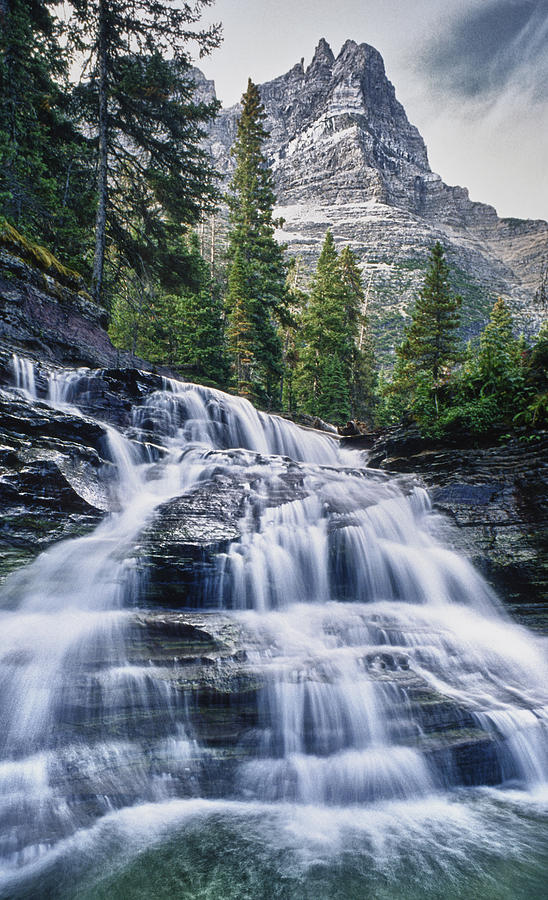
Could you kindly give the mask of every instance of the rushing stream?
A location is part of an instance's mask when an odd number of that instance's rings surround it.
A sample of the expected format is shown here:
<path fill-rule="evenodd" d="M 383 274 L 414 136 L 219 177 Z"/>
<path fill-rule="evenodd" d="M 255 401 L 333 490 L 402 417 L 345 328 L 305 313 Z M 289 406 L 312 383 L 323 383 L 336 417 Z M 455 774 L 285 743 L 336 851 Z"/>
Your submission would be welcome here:
<path fill-rule="evenodd" d="M 511 621 L 486 583 L 467 561 L 439 542 L 440 522 L 421 487 L 364 468 L 358 452 L 340 450 L 336 440 L 255 411 L 246 401 L 203 387 L 166 380 L 134 410 L 127 433 L 105 424 L 105 485 L 113 510 L 91 534 L 59 543 L 7 579 L 0 591 L 0 897 L 13 898 L 285 898 L 536 898 L 545 896 L 548 859 L 548 669 L 545 640 Z M 208 577 L 186 607 L 213 621 L 222 613 L 246 639 L 244 668 L 256 678 L 256 710 L 238 744 L 219 753 L 197 737 L 200 712 L 182 683 L 180 663 L 136 665 L 129 654 L 131 628 L 145 592 L 138 539 L 162 505 L 213 483 L 219 472 L 238 488 L 243 499 L 238 538 L 219 549 Z M 40 402 L 33 363 L 14 357 L 14 394 L 30 403 L 42 402 L 70 416 L 90 415 L 92 371 L 53 370 Z M 428 708 L 450 718 L 426 725 Z"/>

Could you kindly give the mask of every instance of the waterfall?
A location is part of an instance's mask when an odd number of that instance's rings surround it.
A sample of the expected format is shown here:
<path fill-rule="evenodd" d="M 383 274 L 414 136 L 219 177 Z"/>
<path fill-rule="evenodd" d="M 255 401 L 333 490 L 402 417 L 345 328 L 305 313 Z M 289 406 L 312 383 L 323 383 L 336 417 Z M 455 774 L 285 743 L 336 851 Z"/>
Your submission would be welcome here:
<path fill-rule="evenodd" d="M 301 429 L 279 417 L 257 412 L 247 401 L 210 388 L 167 380 L 134 408 L 128 433 L 104 423 L 106 470 L 115 471 L 113 511 L 91 534 L 56 544 L 8 579 L 0 590 L 0 781 L 3 797 L 0 807 L 0 884 L 15 885 L 20 874 L 52 856 L 60 846 L 116 813 L 141 804 L 144 811 L 177 798 L 204 797 L 225 803 L 341 810 L 439 796 L 466 783 L 443 740 L 428 742 L 416 698 L 431 693 L 431 708 L 452 704 L 473 736 L 489 736 L 496 781 L 530 790 L 548 780 L 548 667 L 543 641 L 509 620 L 489 586 L 466 560 L 438 542 L 438 519 L 422 487 L 365 469 L 359 453 L 341 450 L 335 438 Z M 205 617 L 221 613 L 246 635 L 246 667 L 256 681 L 256 713 L 229 767 L 195 736 L 198 712 L 178 683 L 183 677 L 176 659 L 172 668 L 132 664 L 129 648 L 132 623 L 142 603 L 145 576 L 137 540 L 165 503 L 209 485 L 212 492 L 219 474 L 230 478 L 243 497 L 237 537 L 216 552 L 207 610 L 198 594 L 187 608 Z M 84 370 L 50 371 L 46 404 L 75 416 L 85 395 L 88 416 L 94 373 Z M 13 357 L 14 387 L 30 404 L 36 400 L 35 372 L 31 362 Z"/>
<path fill-rule="evenodd" d="M 14 353 L 11 362 L 14 378 L 15 387 L 26 397 L 31 400 L 37 399 L 34 365 L 31 361 Z"/>

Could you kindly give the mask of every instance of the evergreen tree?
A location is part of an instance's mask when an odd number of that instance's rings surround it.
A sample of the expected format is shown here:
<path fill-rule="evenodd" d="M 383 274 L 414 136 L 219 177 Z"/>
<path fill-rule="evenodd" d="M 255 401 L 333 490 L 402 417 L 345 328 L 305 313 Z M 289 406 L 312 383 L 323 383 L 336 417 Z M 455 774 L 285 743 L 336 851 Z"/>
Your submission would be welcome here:
<path fill-rule="evenodd" d="M 289 261 L 286 282 L 288 294 L 288 315 L 280 329 L 282 345 L 283 361 L 282 388 L 282 407 L 284 411 L 291 413 L 295 412 L 297 407 L 297 397 L 295 389 L 295 375 L 297 370 L 299 355 L 300 338 L 302 327 L 302 315 L 308 300 L 308 295 L 299 287 L 302 268 L 302 261 L 300 257 L 294 257 Z"/>
<path fill-rule="evenodd" d="M 330 355 L 323 359 L 320 366 L 320 374 L 319 381 L 320 387 L 317 407 L 315 411 L 318 416 L 328 422 L 342 423 L 348 421 L 351 411 L 347 377 L 341 359 L 336 355 Z"/>
<path fill-rule="evenodd" d="M 238 248 L 233 257 L 229 272 L 228 281 L 227 307 L 230 311 L 228 320 L 227 339 L 227 346 L 233 365 L 235 384 L 239 394 L 251 400 L 256 399 L 258 382 L 260 375 L 257 371 L 257 362 L 256 358 L 257 344 L 254 326 L 253 300 L 249 295 L 250 278 L 247 264 Z"/>
<path fill-rule="evenodd" d="M 0 5 L 0 154 L 0 205 L 4 215 L 36 240 L 43 242 L 66 262 L 80 268 L 87 248 L 87 231 L 90 221 L 89 210 L 93 203 L 93 192 L 89 186 L 92 179 L 89 143 L 77 130 L 71 118 L 70 98 L 67 86 L 68 57 L 60 44 L 60 28 L 50 10 L 55 4 L 46 0 L 5 0 Z"/>
<path fill-rule="evenodd" d="M 531 391 L 526 383 L 528 351 L 523 338 L 517 340 L 513 337 L 512 318 L 503 300 L 499 298 L 493 306 L 489 321 L 475 346 L 469 344 L 461 368 L 445 387 L 444 405 L 437 424 L 442 433 L 482 435 L 512 426 L 512 421 L 526 407 Z"/>
<path fill-rule="evenodd" d="M 230 224 L 229 239 L 229 288 L 227 297 L 229 349 L 233 357 L 235 382 L 238 391 L 268 405 L 278 405 L 282 362 L 282 350 L 277 324 L 286 317 L 287 298 L 284 248 L 273 238 L 277 222 L 272 218 L 275 199 L 272 176 L 263 149 L 267 133 L 264 128 L 265 114 L 257 86 L 250 79 L 242 101 L 242 113 L 238 123 L 237 137 L 232 150 L 236 164 L 228 198 Z"/>
<path fill-rule="evenodd" d="M 346 322 L 348 333 L 350 370 L 349 377 L 351 414 L 354 418 L 371 420 L 374 406 L 375 373 L 373 347 L 366 312 L 366 300 L 361 273 L 358 266 L 356 256 L 348 246 L 341 251 L 339 263 L 347 293 Z"/>
<path fill-rule="evenodd" d="M 174 367 L 190 380 L 226 386 L 228 378 L 228 365 L 224 343 L 224 326 L 223 307 L 207 267 L 200 254 L 196 235 L 192 233 L 172 251 L 186 260 L 187 276 L 178 285 L 174 284 L 174 292 L 165 292 L 158 283 L 152 283 L 145 277 L 137 278 L 134 272 L 126 273 L 121 289 L 115 296 L 109 333 L 115 345 L 153 362 Z"/>
<path fill-rule="evenodd" d="M 412 322 L 406 332 L 404 341 L 398 351 L 399 355 L 415 369 L 430 372 L 435 384 L 443 371 L 458 359 L 456 331 L 459 325 L 458 311 L 462 302 L 460 297 L 453 295 L 449 283 L 449 271 L 442 246 L 438 241 L 431 250 L 429 266 L 426 275 L 424 285 L 418 296 L 412 315 Z"/>
<path fill-rule="evenodd" d="M 449 270 L 442 246 L 438 241 L 432 249 L 423 287 L 419 293 L 413 312 L 410 326 L 406 329 L 404 339 L 397 351 L 401 364 L 398 368 L 398 378 L 393 381 L 392 390 L 408 398 L 408 406 L 421 424 L 428 425 L 431 410 L 434 420 L 439 414 L 438 398 L 443 376 L 447 383 L 451 367 L 459 359 L 457 331 L 460 322 L 458 311 L 462 301 L 460 296 L 453 295 L 449 283 Z"/>
<path fill-rule="evenodd" d="M 191 232 L 188 239 L 188 248 L 192 263 L 192 277 L 178 299 L 176 320 L 180 337 L 175 364 L 189 380 L 212 383 L 220 387 L 226 387 L 229 377 L 229 365 L 225 345 L 225 326 L 223 305 L 219 295 L 218 285 L 213 282 L 208 268 L 200 253 L 198 238 L 195 232 Z"/>
<path fill-rule="evenodd" d="M 512 317 L 502 297 L 498 297 L 491 310 L 489 322 L 483 331 L 480 338 L 479 371 L 484 389 L 496 389 L 501 380 L 505 380 L 508 374 L 520 365 L 518 343 L 513 336 Z"/>
<path fill-rule="evenodd" d="M 480 391 L 483 396 L 495 395 L 501 415 L 508 415 L 515 411 L 516 405 L 519 406 L 525 385 L 525 369 L 520 342 L 513 337 L 513 324 L 511 315 L 503 299 L 499 297 L 493 305 L 488 323 L 481 335 L 478 362 L 478 374 L 481 387 Z"/>
<path fill-rule="evenodd" d="M 171 0 L 70 0 L 74 11 L 73 44 L 89 59 L 84 79 L 77 93 L 82 121 L 95 136 L 97 152 L 97 197 L 93 278 L 95 297 L 103 297 L 106 246 L 112 246 L 116 259 L 139 270 L 143 265 L 160 280 L 181 262 L 164 248 L 172 245 L 181 225 L 197 222 L 201 208 L 214 198 L 214 173 L 201 142 L 204 124 L 214 115 L 218 103 L 205 104 L 194 100 L 191 68 L 186 46 L 192 40 L 204 54 L 219 44 L 219 27 L 197 30 L 200 13 L 212 0 L 196 0 L 196 4 L 178 4 Z"/>
<path fill-rule="evenodd" d="M 321 404 L 322 391 L 325 387 L 325 374 L 322 379 L 322 370 L 327 357 L 337 357 L 340 363 L 349 367 L 349 357 L 350 347 L 347 338 L 347 295 L 332 234 L 328 230 L 312 281 L 308 305 L 303 315 L 303 346 L 300 353 L 299 372 L 299 392 L 304 410 L 312 414 L 317 414 Z"/>
<path fill-rule="evenodd" d="M 339 257 L 330 231 L 328 230 L 311 284 L 309 301 L 302 319 L 302 347 L 299 354 L 298 383 L 302 406 L 309 413 L 320 415 L 328 408 L 333 412 L 338 411 L 334 421 L 341 422 L 351 415 L 363 417 L 370 412 L 372 380 L 372 362 L 369 343 L 359 346 L 362 327 L 367 326 L 363 315 L 364 297 L 361 277 L 354 254 L 346 247 Z M 333 378 L 333 386 L 329 386 L 329 378 Z M 339 397 L 337 403 L 332 401 L 335 396 Z"/>
<path fill-rule="evenodd" d="M 548 321 L 542 327 L 533 346 L 530 354 L 526 362 L 526 374 L 527 384 L 530 390 L 530 394 L 527 398 L 528 401 L 521 418 L 525 425 L 539 428 L 548 427 Z"/>

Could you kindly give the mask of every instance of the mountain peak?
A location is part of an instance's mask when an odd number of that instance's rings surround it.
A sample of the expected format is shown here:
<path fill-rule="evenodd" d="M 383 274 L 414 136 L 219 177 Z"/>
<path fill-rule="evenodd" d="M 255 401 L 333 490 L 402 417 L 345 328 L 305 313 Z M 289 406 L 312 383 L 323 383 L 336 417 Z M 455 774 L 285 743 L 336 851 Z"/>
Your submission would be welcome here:
<path fill-rule="evenodd" d="M 321 38 L 317 46 L 310 65 L 307 70 L 307 74 L 319 68 L 331 68 L 335 60 L 335 58 L 330 46 L 325 38 Z"/>
<path fill-rule="evenodd" d="M 515 309 L 528 309 L 530 318 L 532 301 L 548 246 L 548 226 L 544 223 L 525 223 L 523 232 L 510 221 L 499 220 L 493 207 L 471 201 L 465 188 L 447 186 L 430 168 L 425 143 L 417 129 L 409 120 L 386 73 L 382 55 L 369 44 L 346 40 L 336 58 L 325 39 L 320 40 L 308 69 L 300 61 L 289 71 L 258 87 L 267 114 L 265 125 L 269 135 L 265 148 L 274 176 L 279 207 L 286 224 L 281 238 L 311 266 L 320 252 L 326 229 L 330 228 L 339 247 L 349 243 L 376 286 L 378 326 L 385 347 L 400 340 L 405 317 L 402 312 L 420 287 L 429 248 L 439 239 L 446 245 L 450 263 L 458 268 L 464 285 L 470 283 L 471 322 L 478 323 L 477 297 L 482 295 L 486 315 L 493 295 L 501 294 L 512 300 Z M 229 151 L 236 135 L 240 106 L 223 111 L 210 128 L 210 146 L 215 165 L 228 179 L 235 163 Z"/>

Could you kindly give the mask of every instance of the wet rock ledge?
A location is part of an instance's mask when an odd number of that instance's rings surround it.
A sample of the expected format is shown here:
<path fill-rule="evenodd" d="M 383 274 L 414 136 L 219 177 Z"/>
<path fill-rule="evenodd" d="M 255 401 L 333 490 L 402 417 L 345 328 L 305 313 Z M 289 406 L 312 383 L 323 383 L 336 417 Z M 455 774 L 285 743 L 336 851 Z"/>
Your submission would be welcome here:
<path fill-rule="evenodd" d="M 504 444 L 486 448 L 429 446 L 411 430 L 395 429 L 373 440 L 367 436 L 345 440 L 346 445 L 369 448 L 369 466 L 391 472 L 417 474 L 428 488 L 435 509 L 447 516 L 449 524 L 444 537 L 458 550 L 465 553 L 490 581 L 519 619 L 523 618 L 530 627 L 548 630 L 548 431 L 538 432 L 531 441 L 512 440 Z"/>

